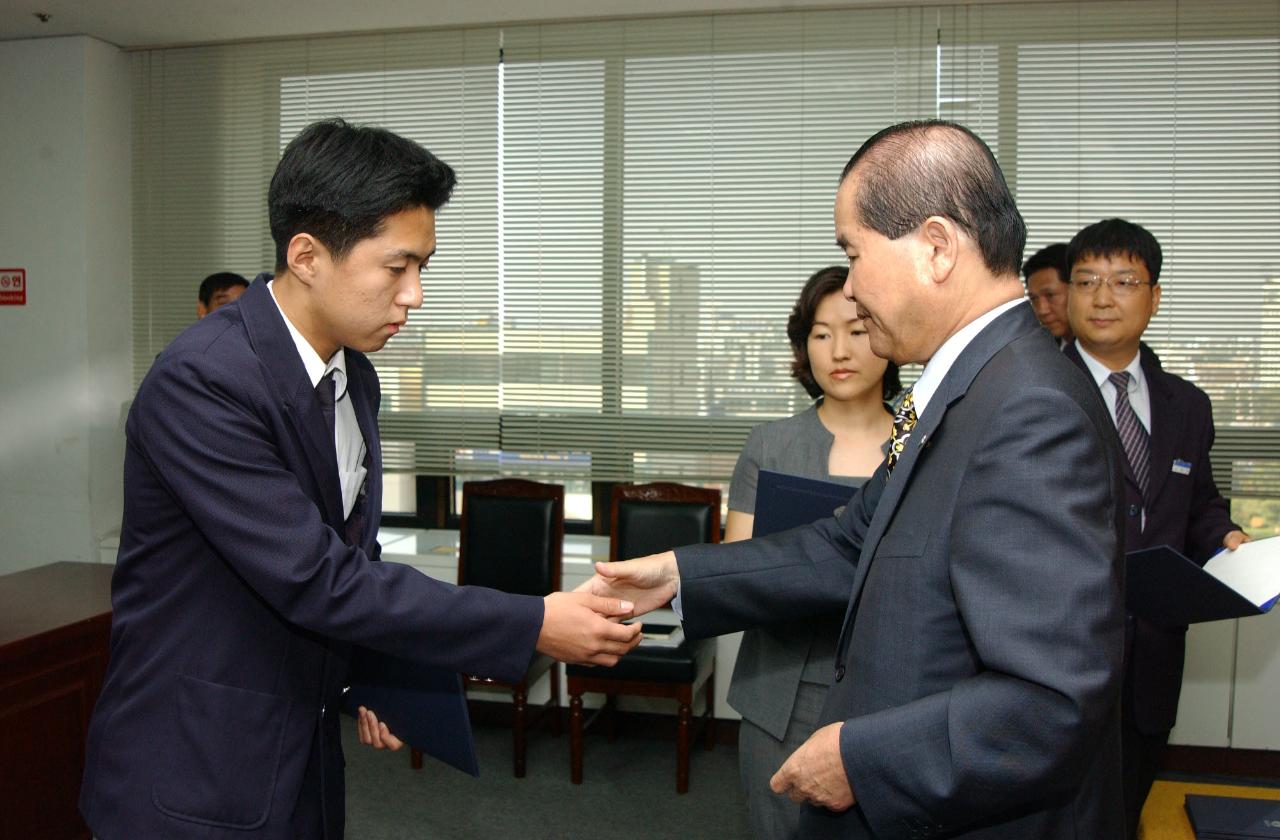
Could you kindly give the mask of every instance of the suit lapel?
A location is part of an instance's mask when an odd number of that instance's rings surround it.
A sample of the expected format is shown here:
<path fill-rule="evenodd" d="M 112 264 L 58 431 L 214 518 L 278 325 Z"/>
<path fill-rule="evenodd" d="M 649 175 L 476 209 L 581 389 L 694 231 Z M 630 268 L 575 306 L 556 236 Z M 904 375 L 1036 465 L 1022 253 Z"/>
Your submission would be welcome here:
<path fill-rule="evenodd" d="M 264 273 L 258 276 L 238 302 L 254 352 L 274 382 L 286 414 L 294 425 L 304 446 L 321 498 L 316 501 L 331 526 L 340 528 L 343 523 L 341 489 L 336 460 L 336 451 L 315 392 L 289 330 L 266 284 L 272 275 Z"/>
<path fill-rule="evenodd" d="M 1029 304 L 1023 304 L 1003 313 L 977 335 L 962 352 L 944 378 L 910 437 L 907 448 L 895 467 L 874 512 L 862 549 L 841 637 L 840 661 L 843 661 L 853 615 L 877 548 L 910 483 L 914 468 L 942 421 L 949 406 L 964 396 L 976 376 L 994 355 L 1017 338 L 1040 327 Z"/>
<path fill-rule="evenodd" d="M 371 385 L 362 365 L 352 363 L 352 351 L 348 351 L 347 367 L 348 377 L 348 391 L 366 449 L 365 502 L 366 506 L 365 531 L 361 538 L 361 546 L 367 546 L 372 535 L 376 534 L 377 524 L 380 518 L 382 485 L 381 479 L 382 467 L 380 440 L 372 402 Z"/>
<path fill-rule="evenodd" d="M 1150 465 L 1148 506 L 1154 503 L 1170 474 L 1173 461 L 1175 441 L 1182 439 L 1182 426 L 1184 418 L 1181 412 L 1173 410 L 1171 390 L 1168 385 L 1167 378 L 1158 360 L 1150 349 L 1143 345 L 1141 349 L 1142 369 L 1147 382 L 1150 401 Z"/>

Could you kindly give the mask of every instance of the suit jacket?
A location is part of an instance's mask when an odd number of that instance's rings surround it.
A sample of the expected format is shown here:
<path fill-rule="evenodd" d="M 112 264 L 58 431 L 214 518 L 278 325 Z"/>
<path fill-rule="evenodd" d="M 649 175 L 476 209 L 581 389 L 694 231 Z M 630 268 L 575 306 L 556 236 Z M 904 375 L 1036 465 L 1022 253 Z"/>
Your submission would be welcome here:
<path fill-rule="evenodd" d="M 125 502 L 120 549 L 113 581 L 113 622 L 109 670 L 90 725 L 80 807 L 95 835 L 105 840 L 136 838 L 245 838 L 342 837 L 344 796 L 337 710 L 353 646 L 360 645 L 450 669 L 518 680 L 531 659 L 542 618 L 541 599 L 439 583 L 406 565 L 377 562 L 382 463 L 376 420 L 379 392 L 376 374 L 364 355 L 347 349 L 349 395 L 369 453 L 365 529 L 357 545 L 347 545 L 334 444 L 296 347 L 262 278 L 238 300 L 187 329 L 160 356 L 140 386 L 126 423 Z"/>
<path fill-rule="evenodd" d="M 677 550 L 686 633 L 698 637 L 803 616 L 842 602 L 847 608 L 823 722 L 841 721 L 841 757 L 858 804 L 841 814 L 807 806 L 801 832 L 807 837 L 882 838 L 953 837 L 1055 840 L 1122 837 L 1118 712 L 1123 640 L 1121 474 L 1118 438 L 1097 389 L 1064 359 L 1027 304 L 997 316 L 961 353 L 925 410 L 891 476 L 882 467 L 836 518 L 760 540 Z"/>
<path fill-rule="evenodd" d="M 1126 458 L 1122 458 L 1125 481 L 1125 549 L 1129 551 L 1166 544 L 1201 564 L 1222 547 L 1223 536 L 1239 527 L 1230 519 L 1228 503 L 1220 494 L 1213 479 L 1209 455 L 1215 435 L 1210 398 L 1195 385 L 1164 371 L 1156 354 L 1143 344 L 1140 351 L 1142 369 L 1148 384 L 1151 411 L 1149 492 L 1145 528 L 1142 521 L 1143 498 Z M 1128 630 L 1129 657 L 1125 682 L 1126 707 L 1139 731 L 1148 734 L 1167 733 L 1175 725 L 1184 665 L 1186 628 L 1162 628 L 1130 616 Z M 1074 342 L 1063 353 L 1091 376 Z M 1175 460 L 1191 465 L 1188 475 L 1173 472 Z"/>

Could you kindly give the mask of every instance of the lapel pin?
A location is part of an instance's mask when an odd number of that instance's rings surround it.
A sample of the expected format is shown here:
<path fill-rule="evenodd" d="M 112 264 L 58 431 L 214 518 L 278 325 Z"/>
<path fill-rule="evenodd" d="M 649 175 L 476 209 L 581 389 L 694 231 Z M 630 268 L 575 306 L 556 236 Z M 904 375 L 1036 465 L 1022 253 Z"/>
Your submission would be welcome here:
<path fill-rule="evenodd" d="M 1179 459 L 1174 459 L 1172 466 L 1172 472 L 1182 475 L 1189 475 L 1191 470 L 1192 464 L 1187 461 Z"/>

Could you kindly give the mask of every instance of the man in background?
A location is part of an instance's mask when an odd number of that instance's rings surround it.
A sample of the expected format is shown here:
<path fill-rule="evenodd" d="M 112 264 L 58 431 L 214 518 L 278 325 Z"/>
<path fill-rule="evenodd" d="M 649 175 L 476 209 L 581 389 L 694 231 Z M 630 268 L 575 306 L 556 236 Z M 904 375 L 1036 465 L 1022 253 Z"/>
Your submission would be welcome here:
<path fill-rule="evenodd" d="M 220 272 L 209 275 L 201 282 L 198 293 L 197 310 L 198 319 L 202 319 L 217 309 L 238 299 L 249 287 L 249 281 L 239 274 L 228 272 Z"/>
<path fill-rule="evenodd" d="M 1058 340 L 1060 348 L 1065 346 L 1073 337 L 1067 316 L 1068 268 L 1066 264 L 1066 243 L 1055 243 L 1039 250 L 1022 265 L 1022 273 L 1029 298 L 1038 320 Z"/>
<path fill-rule="evenodd" d="M 1122 219 L 1107 219 L 1088 226 L 1074 236 L 1067 249 L 1069 273 L 1068 318 L 1076 340 L 1063 354 L 1086 371 L 1101 391 L 1125 451 L 1125 551 L 1167 545 L 1201 564 L 1222 548 L 1234 549 L 1248 538 L 1230 518 L 1228 504 L 1215 486 L 1210 461 L 1214 429 L 1210 399 L 1199 387 L 1163 370 L 1159 358 L 1140 339 L 1160 305 L 1162 252 L 1156 237 L 1142 227 Z M 1126 623 L 1126 658 L 1122 712 L 1125 812 L 1129 836 L 1136 837 L 1140 813 L 1159 768 L 1160 758 L 1175 723 L 1183 671 L 1186 628 L 1160 628 L 1130 614 Z"/>

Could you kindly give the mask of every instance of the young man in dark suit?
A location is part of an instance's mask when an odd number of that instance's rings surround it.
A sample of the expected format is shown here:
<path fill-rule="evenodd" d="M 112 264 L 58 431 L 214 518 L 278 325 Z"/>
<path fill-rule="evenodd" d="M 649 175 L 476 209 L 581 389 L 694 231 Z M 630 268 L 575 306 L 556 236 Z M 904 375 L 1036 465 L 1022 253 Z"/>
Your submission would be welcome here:
<path fill-rule="evenodd" d="M 1125 450 L 1125 550 L 1167 545 L 1201 563 L 1223 548 L 1234 549 L 1248 538 L 1230 518 L 1228 506 L 1214 483 L 1209 457 L 1215 430 L 1208 396 L 1193 384 L 1163 370 L 1159 359 L 1140 339 L 1160 305 L 1162 252 L 1156 237 L 1140 226 L 1121 219 L 1107 219 L 1086 227 L 1074 236 L 1068 247 L 1069 278 L 1068 317 L 1076 339 L 1063 353 L 1088 373 L 1106 401 Z M 1136 837 L 1140 813 L 1159 766 L 1159 759 L 1175 723 L 1184 661 L 1186 628 L 1162 629 L 1129 615 L 1123 702 L 1123 746 L 1126 818 L 1130 837 Z"/>
<path fill-rule="evenodd" d="M 535 650 L 569 661 L 609 665 L 638 642 L 640 629 L 608 621 L 631 606 L 579 594 L 537 598 L 440 583 L 403 564 L 377 562 L 383 469 L 377 427 L 379 380 L 365 353 L 379 350 L 422 302 L 421 275 L 436 247 L 435 215 L 455 184 L 452 170 L 421 147 L 389 132 L 331 121 L 308 126 L 286 149 L 270 185 L 268 204 L 277 267 L 257 279 L 234 306 L 219 309 L 184 332 L 162 352 L 140 386 L 127 422 L 124 516 L 113 593 L 111 664 L 90 726 L 80 808 L 99 840 L 143 838 L 342 838 L 345 798 L 337 711 L 353 648 L 362 646 L 441 668 L 513 680 L 522 677 Z M 370 710 L 360 711 L 360 740 L 380 749 L 400 744 Z"/>
<path fill-rule="evenodd" d="M 926 365 L 899 410 L 889 459 L 833 518 L 765 538 L 716 546 L 692 546 L 647 558 L 598 566 L 590 590 L 633 600 L 641 611 L 677 596 L 687 636 L 700 637 L 846 609 L 830 688 L 817 730 L 772 777 L 773 791 L 806 804 L 800 833 L 807 838 L 1113 840 L 1121 836 L 1118 709 L 1123 640 L 1120 455 L 1107 411 L 1095 390 L 1063 357 L 1026 302 L 1018 275 L 1026 228 L 990 149 L 961 125 L 931 121 L 889 127 L 867 141 L 847 166 L 835 198 L 835 235 L 850 264 L 844 293 L 856 301 L 877 356 Z"/>

